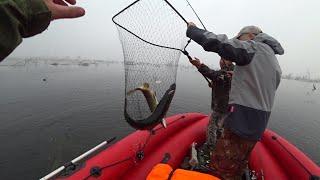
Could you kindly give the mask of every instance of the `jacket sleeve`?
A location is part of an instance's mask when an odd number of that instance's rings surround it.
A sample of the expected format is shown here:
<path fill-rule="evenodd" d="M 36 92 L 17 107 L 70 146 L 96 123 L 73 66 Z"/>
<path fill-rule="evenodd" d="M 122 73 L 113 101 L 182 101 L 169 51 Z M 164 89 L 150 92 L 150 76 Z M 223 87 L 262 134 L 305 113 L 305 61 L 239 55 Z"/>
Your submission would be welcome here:
<path fill-rule="evenodd" d="M 203 64 L 198 68 L 198 71 L 204 76 L 208 78 L 212 81 L 213 81 L 215 80 L 217 75 L 217 71 L 211 69 L 207 66 Z"/>
<path fill-rule="evenodd" d="M 51 19 L 51 13 L 48 9 L 43 0 L 0 0 L 0 62 L 6 57 L 22 42 L 22 38 L 33 36 L 40 33 L 46 29 L 50 23 Z"/>
<path fill-rule="evenodd" d="M 225 35 L 217 35 L 211 32 L 204 30 L 198 28 L 194 26 L 189 26 L 187 32 L 187 36 L 196 42 L 204 48 L 204 50 L 213 52 L 217 53 L 222 57 L 225 59 L 229 60 L 236 63 L 238 65 L 246 65 L 250 63 L 254 56 L 256 51 L 255 48 L 255 42 L 253 41 L 241 41 L 237 39 L 230 39 Z"/>

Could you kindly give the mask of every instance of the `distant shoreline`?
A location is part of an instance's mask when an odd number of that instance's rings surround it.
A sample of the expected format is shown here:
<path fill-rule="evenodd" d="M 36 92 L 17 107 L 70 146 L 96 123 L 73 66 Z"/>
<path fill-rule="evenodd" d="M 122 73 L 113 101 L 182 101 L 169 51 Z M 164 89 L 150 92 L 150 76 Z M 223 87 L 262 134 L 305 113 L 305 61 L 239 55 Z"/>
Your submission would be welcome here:
<path fill-rule="evenodd" d="M 46 63 L 46 64 L 55 66 L 62 65 L 73 65 L 88 66 L 91 64 L 124 64 L 124 62 L 122 61 L 110 60 L 104 60 L 90 59 L 78 57 L 79 58 L 73 58 L 67 57 L 63 58 L 49 57 L 43 58 L 45 57 L 34 57 L 26 58 L 10 57 L 4 61 L 0 63 L 0 67 L 3 66 L 25 66 L 26 64 L 30 64 L 41 61 Z M 320 83 L 320 78 L 311 78 L 309 72 L 305 75 L 295 75 L 291 73 L 289 74 L 282 75 L 282 79 L 293 80 L 304 82 L 315 83 Z M 178 66 L 180 70 L 192 70 L 195 68 L 191 65 L 187 64 L 179 64 L 179 66 Z"/>
<path fill-rule="evenodd" d="M 318 78 L 310 78 L 310 76 L 305 75 L 299 76 L 291 74 L 287 74 L 289 75 L 284 75 L 283 74 L 282 79 L 293 80 L 304 82 L 316 83 L 320 83 L 320 79 Z"/>

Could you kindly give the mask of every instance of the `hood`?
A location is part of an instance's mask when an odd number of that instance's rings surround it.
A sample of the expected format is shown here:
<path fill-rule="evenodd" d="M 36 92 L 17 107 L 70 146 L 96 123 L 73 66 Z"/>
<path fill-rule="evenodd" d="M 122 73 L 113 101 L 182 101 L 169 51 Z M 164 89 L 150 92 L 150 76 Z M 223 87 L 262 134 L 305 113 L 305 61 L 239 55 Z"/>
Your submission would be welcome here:
<path fill-rule="evenodd" d="M 265 33 L 261 33 L 257 35 L 254 40 L 255 41 L 264 43 L 268 45 L 272 48 L 276 55 L 277 54 L 282 55 L 284 54 L 284 50 L 281 45 L 277 40 Z"/>

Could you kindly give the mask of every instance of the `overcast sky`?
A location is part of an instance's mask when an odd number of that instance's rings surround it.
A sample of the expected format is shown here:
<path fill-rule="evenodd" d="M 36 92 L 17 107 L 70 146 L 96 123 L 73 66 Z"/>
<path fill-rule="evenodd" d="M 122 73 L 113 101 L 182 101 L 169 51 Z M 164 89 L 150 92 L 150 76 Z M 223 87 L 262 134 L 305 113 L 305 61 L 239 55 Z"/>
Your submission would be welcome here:
<path fill-rule="evenodd" d="M 214 0 L 189 0 L 200 16 L 208 30 L 218 33 L 223 33 L 232 38 L 243 26 L 250 25 L 256 25 L 262 28 L 263 31 L 271 35 L 280 41 L 285 50 L 285 55 L 278 58 L 284 73 L 304 73 L 309 70 L 314 76 L 320 76 L 320 47 L 319 43 L 320 39 L 320 0 Z M 14 52 L 11 57 L 31 57 L 35 56 L 48 57 L 76 57 L 80 56 L 84 58 L 99 59 L 123 60 L 121 47 L 118 36 L 117 30 L 111 19 L 113 15 L 134 0 L 78 0 L 78 4 L 86 9 L 86 16 L 75 20 L 61 20 L 52 22 L 48 29 L 41 34 L 25 40 Z M 184 0 L 169 0 L 188 20 L 193 21 L 200 26 L 200 24 Z M 194 44 L 189 49 L 193 56 L 198 56 L 208 63 L 216 66 L 218 57 L 212 53 L 208 53 L 203 51 Z M 185 58 L 181 58 L 182 63 L 188 62 Z"/>

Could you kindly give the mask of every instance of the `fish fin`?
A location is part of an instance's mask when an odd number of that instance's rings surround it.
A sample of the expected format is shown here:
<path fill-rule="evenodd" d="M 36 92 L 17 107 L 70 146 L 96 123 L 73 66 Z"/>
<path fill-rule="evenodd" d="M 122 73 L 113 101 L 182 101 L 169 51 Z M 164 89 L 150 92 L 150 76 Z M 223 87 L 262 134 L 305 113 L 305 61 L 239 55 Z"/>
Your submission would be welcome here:
<path fill-rule="evenodd" d="M 157 104 L 159 104 L 159 102 L 156 95 L 156 92 L 154 90 L 154 97 Z"/>
<path fill-rule="evenodd" d="M 198 158 L 197 151 L 195 147 L 197 143 L 195 142 L 193 142 L 191 146 L 190 158 L 189 163 L 191 166 L 193 168 L 199 164 Z"/>
<path fill-rule="evenodd" d="M 161 123 L 164 128 L 167 128 L 167 123 L 165 119 L 163 119 L 162 118 Z"/>
<path fill-rule="evenodd" d="M 176 90 L 171 90 L 168 94 L 170 95 L 174 93 L 175 91 Z"/>

